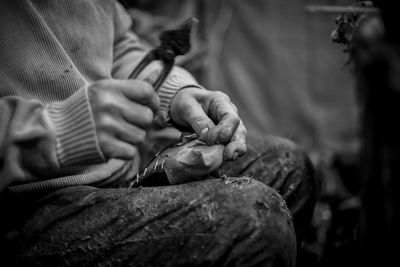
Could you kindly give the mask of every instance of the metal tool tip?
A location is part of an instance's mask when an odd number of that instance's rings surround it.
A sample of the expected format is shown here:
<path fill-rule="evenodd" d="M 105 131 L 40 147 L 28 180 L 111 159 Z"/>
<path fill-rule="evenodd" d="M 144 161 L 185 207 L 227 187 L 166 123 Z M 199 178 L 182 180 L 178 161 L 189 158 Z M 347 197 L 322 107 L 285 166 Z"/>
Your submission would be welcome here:
<path fill-rule="evenodd" d="M 176 56 L 185 54 L 189 51 L 191 47 L 190 42 L 190 38 L 191 32 L 193 25 L 197 24 L 198 20 L 192 17 L 185 20 L 184 22 L 170 30 L 165 31 L 160 35 L 161 45 L 163 47 L 172 50 Z"/>

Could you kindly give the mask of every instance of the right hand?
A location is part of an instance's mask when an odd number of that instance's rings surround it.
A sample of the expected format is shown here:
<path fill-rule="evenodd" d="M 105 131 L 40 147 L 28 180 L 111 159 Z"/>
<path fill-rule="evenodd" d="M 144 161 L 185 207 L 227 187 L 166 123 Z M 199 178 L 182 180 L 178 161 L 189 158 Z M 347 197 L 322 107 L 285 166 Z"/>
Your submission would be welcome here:
<path fill-rule="evenodd" d="M 136 150 L 136 146 L 143 142 L 146 137 L 146 130 L 152 125 L 154 114 L 159 108 L 160 102 L 158 95 L 150 84 L 146 82 L 137 80 L 113 80 L 109 79 L 96 82 L 89 85 L 88 90 L 89 101 L 92 109 L 95 124 L 100 148 L 107 159 L 111 158 L 130 159 L 135 156 Z"/>

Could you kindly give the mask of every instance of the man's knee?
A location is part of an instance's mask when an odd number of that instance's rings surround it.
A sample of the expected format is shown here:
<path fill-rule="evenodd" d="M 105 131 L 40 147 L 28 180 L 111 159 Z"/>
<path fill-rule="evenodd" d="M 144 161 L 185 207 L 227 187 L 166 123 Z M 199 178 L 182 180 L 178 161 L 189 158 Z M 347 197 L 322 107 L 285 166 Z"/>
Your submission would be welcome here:
<path fill-rule="evenodd" d="M 249 140 L 249 146 L 248 163 L 242 171 L 241 175 L 248 175 L 269 185 L 279 191 L 284 187 L 285 183 L 287 183 L 286 179 L 293 178 L 292 176 L 297 176 L 296 179 L 301 180 L 313 186 L 315 185 L 315 177 L 314 168 L 305 150 L 290 140 L 284 138 L 271 136 L 254 140 Z"/>
<path fill-rule="evenodd" d="M 233 171 L 238 175 L 246 175 L 272 187 L 281 195 L 286 202 L 293 216 L 298 240 L 302 239 L 306 230 L 312 215 L 317 197 L 318 187 L 319 187 L 314 167 L 305 150 L 293 142 L 285 138 L 271 136 L 259 138 L 249 138 L 248 143 L 248 153 L 238 161 L 224 165 L 223 171 L 229 175 L 233 175 Z"/>
<path fill-rule="evenodd" d="M 219 228 L 216 236 L 229 243 L 224 246 L 226 251 L 221 254 L 221 262 L 230 265 L 254 265 L 258 266 L 262 263 L 266 265 L 270 264 L 274 266 L 290 266 L 295 262 L 296 254 L 296 239 L 290 212 L 286 206 L 285 202 L 275 190 L 253 179 L 245 177 L 231 177 L 222 179 L 222 186 L 220 180 L 212 182 L 213 187 L 217 189 L 211 198 L 202 205 L 213 207 L 217 206 L 214 219 Z"/>
<path fill-rule="evenodd" d="M 281 170 L 282 168 L 288 172 L 294 168 L 299 169 L 312 175 L 313 173 L 313 167 L 305 150 L 291 140 L 285 138 L 274 136 L 258 137 L 257 138 L 249 136 L 247 144 L 248 149 L 246 154 L 242 157 L 234 161 L 226 163 L 222 167 L 222 172 L 229 176 L 237 176 L 247 174 L 251 174 L 255 177 L 260 169 L 269 171 L 269 175 L 275 174 L 277 173 L 272 171 L 277 168 Z"/>
<path fill-rule="evenodd" d="M 284 138 L 272 136 L 258 138 L 249 138 L 248 143 L 248 151 L 245 156 L 238 160 L 225 164 L 222 168 L 222 173 L 231 176 L 249 176 L 266 184 L 272 187 L 280 193 L 286 201 L 290 202 L 290 198 L 299 193 L 299 189 L 304 194 L 315 199 L 318 188 L 318 181 L 317 181 L 314 167 L 305 150 L 292 141 Z"/>

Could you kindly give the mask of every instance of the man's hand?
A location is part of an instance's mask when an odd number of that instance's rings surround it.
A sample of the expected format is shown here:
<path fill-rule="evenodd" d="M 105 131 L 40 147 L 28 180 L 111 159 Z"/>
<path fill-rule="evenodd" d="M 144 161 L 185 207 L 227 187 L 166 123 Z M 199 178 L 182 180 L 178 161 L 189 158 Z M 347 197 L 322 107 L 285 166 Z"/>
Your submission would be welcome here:
<path fill-rule="evenodd" d="M 149 83 L 137 80 L 103 80 L 89 85 L 88 89 L 89 101 L 91 105 L 99 143 L 101 150 L 106 158 L 132 159 L 136 152 L 135 146 L 143 142 L 146 136 L 146 131 L 152 124 L 154 113 L 158 110 L 160 103 L 159 97 Z"/>
<path fill-rule="evenodd" d="M 246 142 L 247 131 L 238 115 L 236 106 L 232 103 L 227 95 L 221 92 L 203 90 L 196 88 L 187 88 L 178 92 L 171 102 L 170 110 L 172 121 L 180 126 L 191 127 L 203 141 L 210 145 L 218 143 L 222 144 L 226 144 L 224 151 L 224 160 L 233 160 L 245 153 L 247 149 Z"/>

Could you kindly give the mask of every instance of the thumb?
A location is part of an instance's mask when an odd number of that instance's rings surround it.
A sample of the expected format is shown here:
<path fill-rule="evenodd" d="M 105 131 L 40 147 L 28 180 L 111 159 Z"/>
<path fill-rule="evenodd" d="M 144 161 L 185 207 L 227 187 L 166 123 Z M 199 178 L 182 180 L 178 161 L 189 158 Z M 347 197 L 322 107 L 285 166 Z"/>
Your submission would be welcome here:
<path fill-rule="evenodd" d="M 214 123 L 208 116 L 204 111 L 202 107 L 198 102 L 194 101 L 190 104 L 190 109 L 187 110 L 187 112 L 183 113 L 183 120 L 190 125 L 194 132 L 198 135 L 200 140 L 205 140 L 205 134 L 207 133 L 208 129 L 215 127 Z"/>
<path fill-rule="evenodd" d="M 149 84 L 154 85 L 154 84 L 158 78 L 161 72 L 161 70 L 159 69 L 155 69 L 155 70 L 151 72 L 148 76 L 145 77 L 139 76 L 139 79 L 149 83 Z"/>

